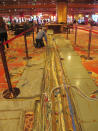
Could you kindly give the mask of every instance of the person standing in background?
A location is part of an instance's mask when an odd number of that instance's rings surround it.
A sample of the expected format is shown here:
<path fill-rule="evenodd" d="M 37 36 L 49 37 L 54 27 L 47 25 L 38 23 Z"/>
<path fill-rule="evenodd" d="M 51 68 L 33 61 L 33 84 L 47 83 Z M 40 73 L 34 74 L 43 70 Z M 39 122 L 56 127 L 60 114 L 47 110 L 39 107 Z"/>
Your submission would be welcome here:
<path fill-rule="evenodd" d="M 3 17 L 0 17 L 0 38 L 2 45 L 4 41 L 7 41 L 8 37 L 7 32 L 8 28 L 6 24 L 3 19 Z M 7 48 L 9 48 L 8 42 L 6 45 Z"/>

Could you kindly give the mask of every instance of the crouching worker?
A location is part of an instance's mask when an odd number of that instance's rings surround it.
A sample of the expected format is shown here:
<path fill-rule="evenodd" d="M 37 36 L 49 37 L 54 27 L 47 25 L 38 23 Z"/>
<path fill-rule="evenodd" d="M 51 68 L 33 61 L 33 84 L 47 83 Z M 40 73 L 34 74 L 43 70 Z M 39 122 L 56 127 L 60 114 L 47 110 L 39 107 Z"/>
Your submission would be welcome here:
<path fill-rule="evenodd" d="M 39 48 L 46 46 L 44 45 L 43 36 L 46 42 L 47 45 L 47 38 L 46 34 L 42 29 L 41 27 L 40 27 L 37 34 L 36 39 L 36 46 L 34 47 Z"/>

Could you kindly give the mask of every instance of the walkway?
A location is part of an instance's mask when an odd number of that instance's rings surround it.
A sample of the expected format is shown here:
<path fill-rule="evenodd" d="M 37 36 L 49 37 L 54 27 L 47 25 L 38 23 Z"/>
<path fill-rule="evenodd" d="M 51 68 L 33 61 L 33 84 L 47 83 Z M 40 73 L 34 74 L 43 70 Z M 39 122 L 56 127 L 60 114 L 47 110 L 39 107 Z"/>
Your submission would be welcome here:
<path fill-rule="evenodd" d="M 89 74 L 83 66 L 82 63 L 81 59 L 78 54 L 74 51 L 69 41 L 66 41 L 63 37 L 59 35 L 55 35 L 56 43 L 60 52 L 61 58 L 65 59 L 63 61 L 62 59 L 63 68 L 66 76 L 67 74 L 69 81 L 69 85 L 68 89 L 71 95 L 71 99 L 73 102 L 74 111 L 73 112 L 80 127 L 79 131 L 81 130 L 84 131 L 97 131 L 98 129 L 98 110 L 98 99 L 94 98 L 96 99 L 91 98 L 90 96 L 93 92 L 97 90 L 98 92 L 98 89 L 95 84 L 93 80 L 92 81 L 89 75 Z"/>
<path fill-rule="evenodd" d="M 74 50 L 69 40 L 65 40 L 65 35 L 61 34 L 54 35 L 53 36 L 52 31 L 48 31 L 48 34 L 52 34 L 52 35 L 48 35 L 48 41 L 49 45 L 47 47 L 40 49 L 35 49 L 34 46 L 32 48 L 32 38 L 30 35 L 28 38 L 29 55 L 32 56 L 32 60 L 24 60 L 23 57 L 25 56 L 24 51 L 23 41 L 23 37 L 21 37 L 21 45 L 19 43 L 19 48 L 16 49 L 17 42 L 19 42 L 20 40 L 15 41 L 15 45 L 11 44 L 10 49 L 5 54 L 8 55 L 7 59 L 10 71 L 11 80 L 13 85 L 20 88 L 21 94 L 15 99 L 11 100 L 7 100 L 2 97 L 2 92 L 7 86 L 6 82 L 4 78 L 4 71 L 0 77 L 4 83 L 1 84 L 2 86 L 0 101 L 0 131 L 7 131 L 9 128 L 9 131 L 25 131 L 34 129 L 34 131 L 39 131 L 43 128 L 50 131 L 58 131 L 68 129 L 75 131 L 75 129 L 78 131 L 98 131 L 98 113 L 97 108 L 98 102 L 97 98 L 91 98 L 92 93 L 98 89 L 94 82 L 91 78 L 88 71 L 83 67 L 81 59 L 79 56 Z M 0 74 L 2 70 L 3 72 L 2 62 L 0 64 Z M 71 105 L 69 104 L 69 100 L 71 100 Z M 43 114 L 41 117 L 41 111 L 42 110 Z M 68 92 L 69 97 L 66 96 Z M 12 60 L 16 60 L 16 64 L 14 61 Z M 52 100 L 51 97 L 49 97 L 52 96 Z"/>

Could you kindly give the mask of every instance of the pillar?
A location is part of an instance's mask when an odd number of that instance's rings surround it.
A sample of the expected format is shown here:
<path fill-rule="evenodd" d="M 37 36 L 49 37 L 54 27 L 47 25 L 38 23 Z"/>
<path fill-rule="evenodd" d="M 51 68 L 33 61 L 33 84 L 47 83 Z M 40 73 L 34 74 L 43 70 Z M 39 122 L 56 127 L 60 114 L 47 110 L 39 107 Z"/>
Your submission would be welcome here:
<path fill-rule="evenodd" d="M 62 22 L 67 23 L 67 3 L 65 2 L 57 2 L 56 4 L 56 8 L 57 18 L 57 22 L 60 23 Z"/>

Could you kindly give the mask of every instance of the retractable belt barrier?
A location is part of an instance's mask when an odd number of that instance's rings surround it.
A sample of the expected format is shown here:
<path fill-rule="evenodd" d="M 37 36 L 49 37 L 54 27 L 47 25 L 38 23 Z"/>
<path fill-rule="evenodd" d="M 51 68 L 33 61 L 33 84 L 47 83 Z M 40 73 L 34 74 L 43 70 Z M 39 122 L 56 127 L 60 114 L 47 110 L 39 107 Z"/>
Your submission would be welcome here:
<path fill-rule="evenodd" d="M 91 45 L 92 33 L 97 34 L 98 34 L 98 32 L 91 29 L 93 28 L 91 27 L 88 29 L 86 29 L 81 26 L 65 26 L 70 29 L 71 28 L 75 29 L 75 38 L 74 43 L 76 46 L 77 38 L 77 33 L 78 29 L 81 30 L 89 32 L 89 36 L 88 47 L 88 54 L 87 58 L 85 57 L 87 59 L 92 60 L 91 56 L 90 58 Z M 68 28 L 67 31 L 67 35 L 66 39 L 68 39 Z"/>
<path fill-rule="evenodd" d="M 25 34 L 33 29 L 34 31 L 34 27 L 31 27 L 31 28 L 25 31 L 14 37 L 9 40 L 8 40 L 2 44 L 4 44 L 4 45 L 14 40 L 15 39 L 16 39 L 21 36 Z"/>
<path fill-rule="evenodd" d="M 3 92 L 3 97 L 9 99 L 10 99 L 14 98 L 18 96 L 20 92 L 19 88 L 14 87 L 16 88 L 12 88 L 12 86 L 9 73 L 7 62 L 5 53 L 4 49 L 4 45 L 5 45 L 10 42 L 18 38 L 23 35 L 24 35 L 25 49 L 26 55 L 26 59 L 30 59 L 31 57 L 28 56 L 28 50 L 26 37 L 26 33 L 30 31 L 33 31 L 33 44 L 34 42 L 34 27 L 31 27 L 31 28 L 23 32 L 16 36 L 5 42 L 0 44 L 0 49 L 1 57 L 4 69 L 5 73 L 6 81 L 7 79 L 8 89 Z"/>

